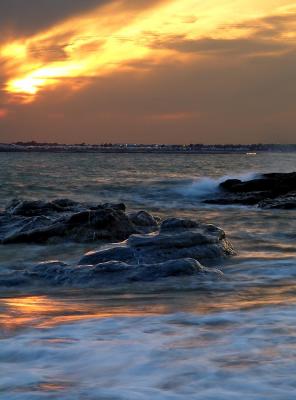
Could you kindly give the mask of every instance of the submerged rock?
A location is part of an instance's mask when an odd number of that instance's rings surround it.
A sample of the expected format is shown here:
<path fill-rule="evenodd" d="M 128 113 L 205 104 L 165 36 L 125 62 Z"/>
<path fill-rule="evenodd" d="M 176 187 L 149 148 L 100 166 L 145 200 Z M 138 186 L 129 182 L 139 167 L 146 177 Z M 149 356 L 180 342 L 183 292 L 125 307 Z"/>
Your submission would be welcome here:
<path fill-rule="evenodd" d="M 242 181 L 238 179 L 229 179 L 221 183 L 219 187 L 220 191 L 219 195 L 214 198 L 206 200 L 205 203 L 216 204 L 231 204 L 254 205 L 264 208 L 296 209 L 296 172 L 291 173 L 270 173 L 261 175 L 251 180 L 246 181 Z"/>
<path fill-rule="evenodd" d="M 135 264 L 115 260 L 103 262 L 95 265 L 68 265 L 59 261 L 54 261 L 44 262 L 32 267 L 28 267 L 23 270 L 13 270 L 9 273 L 4 274 L 0 273 L 0 287 L 10 288 L 15 287 L 22 287 L 59 286 L 82 287 L 106 287 L 121 284 L 141 281 L 146 282 L 165 278 L 198 275 L 201 279 L 208 278 L 218 278 L 224 275 L 218 268 L 207 268 L 200 264 L 196 259 L 189 258 L 188 258 L 148 264 L 145 263 Z"/>
<path fill-rule="evenodd" d="M 0 243 L 4 244 L 15 243 L 43 243 L 54 240 L 54 241 L 67 239 L 80 242 L 101 241 L 118 241 L 127 239 L 131 234 L 136 233 L 151 232 L 157 229 L 157 222 L 154 217 L 144 211 L 130 216 L 126 213 L 124 204 L 113 204 L 93 205 L 75 202 L 68 199 L 59 199 L 51 202 L 14 200 L 7 206 L 5 210 L 0 216 Z"/>
<path fill-rule="evenodd" d="M 22 272 L 22 282 L 20 277 L 18 279 L 18 286 L 21 282 L 25 283 L 26 279 L 36 283 L 42 281 L 48 285 L 79 286 L 94 287 L 118 284 L 139 281 L 154 281 L 161 278 L 174 277 L 178 276 L 207 275 L 218 277 L 223 275 L 221 271 L 215 268 L 207 268 L 201 265 L 197 260 L 188 258 L 180 260 L 172 260 L 160 263 L 148 264 L 143 263 L 136 265 L 114 260 L 100 263 L 96 265 L 86 265 L 70 266 L 58 261 L 53 261 L 39 264 Z M 6 286 L 11 286 L 16 277 L 15 276 L 10 279 L 6 279 Z"/>

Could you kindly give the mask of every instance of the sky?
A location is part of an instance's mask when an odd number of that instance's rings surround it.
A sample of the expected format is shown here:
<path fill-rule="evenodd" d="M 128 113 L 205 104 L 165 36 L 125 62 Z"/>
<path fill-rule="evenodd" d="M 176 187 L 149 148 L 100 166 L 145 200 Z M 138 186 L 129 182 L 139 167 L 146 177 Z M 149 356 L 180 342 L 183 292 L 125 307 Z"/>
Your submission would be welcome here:
<path fill-rule="evenodd" d="M 296 2 L 291 0 L 54 0 L 10 0 L 0 2 L 0 142 L 31 141 L 69 143 L 207 143 L 296 143 Z"/>

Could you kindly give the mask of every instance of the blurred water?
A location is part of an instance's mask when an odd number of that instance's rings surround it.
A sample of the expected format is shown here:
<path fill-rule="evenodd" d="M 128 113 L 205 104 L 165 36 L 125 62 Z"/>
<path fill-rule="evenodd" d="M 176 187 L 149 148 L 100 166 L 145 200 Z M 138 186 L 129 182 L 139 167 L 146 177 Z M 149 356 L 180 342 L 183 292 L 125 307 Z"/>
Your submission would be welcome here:
<path fill-rule="evenodd" d="M 26 399 L 178 399 L 237 399 L 239 395 L 244 399 L 295 399 L 296 323 L 296 234 L 295 211 L 261 210 L 255 208 L 207 206 L 200 201 L 216 189 L 219 182 L 225 176 L 246 178 L 261 172 L 289 172 L 296 169 L 296 154 L 221 155 L 69 154 L 0 154 L 0 208 L 14 197 L 48 200 L 59 197 L 68 197 L 82 201 L 105 202 L 124 201 L 130 209 L 146 209 L 162 216 L 186 216 L 204 220 L 222 226 L 238 251 L 237 256 L 218 265 L 225 273 L 224 279 L 212 282 L 200 282 L 198 278 L 167 279 L 155 283 L 128 285 L 124 287 L 92 290 L 46 290 L 41 288 L 31 293 L 11 292 L 3 293 L 0 302 L 0 393 L 3 400 Z M 45 246 L 1 246 L 0 251 L 0 269 L 10 264 L 45 260 L 53 257 L 68 260 L 78 259 L 82 252 L 94 246 L 68 244 Z"/>
<path fill-rule="evenodd" d="M 216 182 L 208 179 L 220 179 L 224 176 L 235 176 L 239 175 L 248 176 L 254 173 L 277 171 L 287 172 L 296 168 L 296 153 L 288 154 L 277 154 L 269 153 L 259 154 L 255 157 L 241 154 L 224 155 L 154 154 L 68 154 L 36 153 L 32 154 L 22 153 L 0 153 L 0 206 L 4 206 L 8 199 L 17 197 L 51 199 L 58 197 L 70 197 L 77 200 L 98 202 L 107 201 L 124 201 L 131 206 L 143 206 L 151 208 L 165 208 L 174 206 L 178 209 L 196 205 L 194 194 L 198 196 L 212 189 Z"/>

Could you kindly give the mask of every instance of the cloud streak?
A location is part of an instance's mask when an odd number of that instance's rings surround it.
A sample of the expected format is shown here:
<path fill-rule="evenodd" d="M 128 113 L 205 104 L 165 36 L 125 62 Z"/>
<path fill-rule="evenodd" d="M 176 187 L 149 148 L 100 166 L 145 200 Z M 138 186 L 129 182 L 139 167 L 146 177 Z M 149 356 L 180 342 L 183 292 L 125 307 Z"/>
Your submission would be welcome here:
<path fill-rule="evenodd" d="M 254 32 L 254 18 L 250 24 L 242 22 L 233 9 L 232 2 L 224 2 L 222 9 L 219 1 L 209 0 L 205 8 L 199 1 L 192 0 L 156 1 L 146 1 L 134 2 L 121 0 L 109 2 L 84 14 L 67 19 L 46 30 L 24 39 L 11 41 L 3 45 L 0 52 L 6 62 L 4 72 L 9 77 L 6 86 L 7 93 L 26 95 L 28 101 L 33 100 L 36 94 L 40 91 L 63 82 L 64 78 L 73 78 L 96 77 L 115 72 L 135 62 L 153 58 L 160 63 L 168 57 L 173 57 L 177 60 L 185 59 L 185 53 L 194 53 L 198 54 L 218 52 L 244 54 L 266 52 L 277 52 L 285 49 L 285 44 L 277 38 L 271 37 L 267 41 L 256 37 L 260 28 L 256 27 Z M 289 15 L 284 15 L 277 17 L 261 18 L 261 36 L 278 26 L 283 27 L 283 21 L 287 22 Z M 252 1 L 238 0 L 237 4 L 246 8 Z M 286 33 L 293 39 L 292 30 Z M 265 11 L 257 8 L 257 14 Z M 264 29 L 263 23 L 270 26 Z"/>

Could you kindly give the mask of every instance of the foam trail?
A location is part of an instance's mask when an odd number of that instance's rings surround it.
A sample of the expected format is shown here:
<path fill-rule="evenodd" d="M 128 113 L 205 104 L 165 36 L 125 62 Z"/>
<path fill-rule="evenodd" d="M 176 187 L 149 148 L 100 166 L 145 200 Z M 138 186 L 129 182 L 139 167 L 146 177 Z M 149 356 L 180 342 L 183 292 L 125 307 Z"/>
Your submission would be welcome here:
<path fill-rule="evenodd" d="M 182 400 L 186 398 L 198 400 L 233 400 L 241 397 L 245 400 L 264 399 L 268 392 L 268 400 L 294 399 L 295 393 L 296 354 L 293 348 L 296 331 L 294 306 L 287 306 L 277 310 L 266 307 L 260 310 L 212 313 L 207 315 L 184 313 L 146 317 L 125 317 L 97 319 L 64 325 L 28 330 L 15 336 L 2 339 L 0 350 L 0 390 L 3 400 L 57 399 L 62 400 L 94 399 L 141 400 Z"/>
<path fill-rule="evenodd" d="M 199 178 L 188 184 L 178 188 L 176 191 L 181 194 L 185 197 L 191 197 L 198 198 L 202 199 L 214 194 L 218 193 L 220 183 L 221 183 L 228 179 L 239 179 L 245 181 L 256 178 L 260 174 L 253 172 L 248 173 L 234 176 L 226 175 L 216 179 L 214 178 L 205 177 Z"/>

